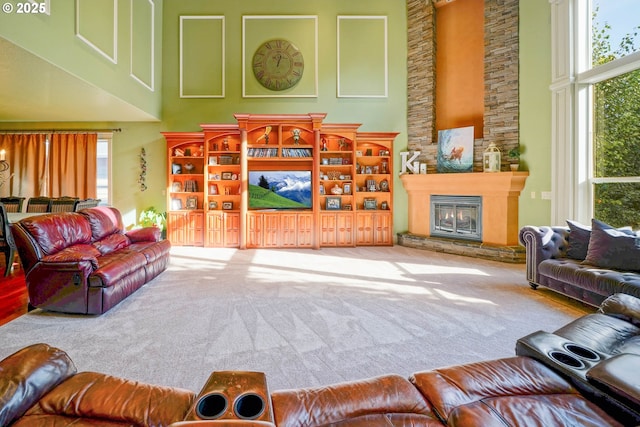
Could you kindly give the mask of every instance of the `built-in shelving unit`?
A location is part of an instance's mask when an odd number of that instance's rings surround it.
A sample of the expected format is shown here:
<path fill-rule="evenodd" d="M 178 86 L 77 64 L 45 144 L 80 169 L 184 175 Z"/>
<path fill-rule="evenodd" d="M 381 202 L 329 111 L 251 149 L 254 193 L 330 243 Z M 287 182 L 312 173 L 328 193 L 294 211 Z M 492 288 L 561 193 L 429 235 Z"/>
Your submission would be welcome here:
<path fill-rule="evenodd" d="M 260 248 L 393 245 L 393 184 L 392 164 L 393 142 L 397 133 L 373 132 L 358 132 L 359 124 L 324 124 L 325 113 L 312 114 L 272 115 L 235 114 L 235 124 L 202 124 L 202 132 L 166 132 L 168 159 L 167 203 L 168 207 L 168 237 L 174 245 L 187 245 L 219 247 Z"/>

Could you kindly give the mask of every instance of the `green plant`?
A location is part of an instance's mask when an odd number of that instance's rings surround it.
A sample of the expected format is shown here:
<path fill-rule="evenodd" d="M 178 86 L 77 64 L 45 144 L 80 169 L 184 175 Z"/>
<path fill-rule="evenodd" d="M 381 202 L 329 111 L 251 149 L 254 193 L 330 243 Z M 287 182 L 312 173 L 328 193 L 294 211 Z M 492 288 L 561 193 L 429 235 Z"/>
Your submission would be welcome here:
<path fill-rule="evenodd" d="M 139 225 L 143 227 L 147 227 L 154 226 L 159 228 L 163 231 L 167 230 L 166 229 L 166 213 L 161 213 L 157 211 L 154 207 L 150 207 L 140 212 L 138 220 Z"/>
<path fill-rule="evenodd" d="M 507 154 L 509 158 L 515 161 L 515 160 L 519 160 L 520 154 L 519 147 L 515 147 L 511 149 L 510 149 Z"/>

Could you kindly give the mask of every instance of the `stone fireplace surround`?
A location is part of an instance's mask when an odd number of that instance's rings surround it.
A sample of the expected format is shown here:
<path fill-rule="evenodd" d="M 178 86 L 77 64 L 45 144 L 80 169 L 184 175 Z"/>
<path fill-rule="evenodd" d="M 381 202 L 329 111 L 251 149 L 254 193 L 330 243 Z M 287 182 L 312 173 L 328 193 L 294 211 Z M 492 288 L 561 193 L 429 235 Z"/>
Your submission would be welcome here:
<path fill-rule="evenodd" d="M 400 179 L 409 196 L 408 209 L 409 232 L 398 234 L 398 244 L 403 245 L 508 262 L 524 262 L 524 249 L 518 244 L 518 200 L 529 172 L 481 172 L 477 173 L 402 174 Z M 430 195 L 443 195 L 482 196 L 482 242 L 472 242 L 430 237 Z"/>

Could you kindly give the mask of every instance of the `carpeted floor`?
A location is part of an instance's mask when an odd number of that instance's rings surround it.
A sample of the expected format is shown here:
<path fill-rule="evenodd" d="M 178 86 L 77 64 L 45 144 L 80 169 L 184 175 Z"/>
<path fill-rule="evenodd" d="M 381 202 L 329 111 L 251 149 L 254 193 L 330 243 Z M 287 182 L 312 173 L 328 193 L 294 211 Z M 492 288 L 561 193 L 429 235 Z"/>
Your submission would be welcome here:
<path fill-rule="evenodd" d="M 514 355 L 515 339 L 538 330 L 552 330 L 593 309 L 543 289 L 533 292 L 524 278 L 524 265 L 513 265 L 396 246 L 323 249 L 319 250 L 244 250 L 173 247 L 170 269 L 102 316 L 63 315 L 35 310 L 0 327 L 0 359 L 31 343 L 45 342 L 67 351 L 80 371 L 96 371 L 146 382 L 199 390 L 213 370 L 253 370 L 266 372 L 270 390 L 320 385 L 390 373 L 408 374 L 436 367 Z"/>

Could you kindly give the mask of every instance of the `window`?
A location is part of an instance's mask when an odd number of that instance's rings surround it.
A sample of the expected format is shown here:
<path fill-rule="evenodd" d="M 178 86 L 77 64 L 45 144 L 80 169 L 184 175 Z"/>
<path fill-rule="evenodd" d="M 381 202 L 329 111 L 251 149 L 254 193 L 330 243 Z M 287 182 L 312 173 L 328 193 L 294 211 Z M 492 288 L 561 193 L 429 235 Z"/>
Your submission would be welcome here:
<path fill-rule="evenodd" d="M 590 178 L 590 197 L 586 198 L 590 205 L 592 216 L 616 226 L 628 225 L 640 227 L 640 139 L 640 65 L 636 64 L 629 67 L 629 60 L 638 55 L 640 18 L 637 14 L 628 12 L 634 8 L 629 0 L 591 0 L 586 9 L 591 11 L 590 32 L 590 48 L 577 50 L 589 54 L 590 62 L 585 59 L 580 63 L 589 64 L 586 70 L 578 74 L 579 90 L 589 93 L 583 98 L 589 101 L 577 107 L 589 119 L 586 124 L 592 132 L 581 133 L 592 137 L 578 143 L 588 145 L 592 160 L 587 174 Z"/>
<path fill-rule="evenodd" d="M 96 166 L 97 180 L 97 198 L 101 200 L 101 204 L 110 204 L 110 181 L 111 183 L 110 174 L 110 158 L 112 135 L 111 133 L 98 133 L 97 148 L 97 162 Z"/>
<path fill-rule="evenodd" d="M 616 226 L 629 225 L 640 228 L 640 122 L 640 15 L 634 13 L 637 8 L 637 0 L 555 0 L 551 2 L 552 18 L 552 68 L 554 80 L 551 87 L 553 120 L 552 150 L 554 157 L 552 219 L 553 223 L 561 223 L 569 217 L 585 222 L 594 217 Z"/>

